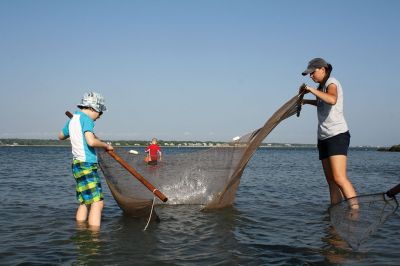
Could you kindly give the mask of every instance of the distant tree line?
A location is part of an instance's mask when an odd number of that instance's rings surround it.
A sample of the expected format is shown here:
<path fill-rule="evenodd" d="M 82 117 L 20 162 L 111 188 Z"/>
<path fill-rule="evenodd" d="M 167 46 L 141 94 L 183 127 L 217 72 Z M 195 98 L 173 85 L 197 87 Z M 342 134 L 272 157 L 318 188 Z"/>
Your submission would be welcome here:
<path fill-rule="evenodd" d="M 398 145 L 394 145 L 389 148 L 379 148 L 378 151 L 387 151 L 396 152 L 400 152 L 400 144 Z"/>
<path fill-rule="evenodd" d="M 0 146 L 60 146 L 70 146 L 69 140 L 62 141 L 55 139 L 27 139 L 9 138 L 7 139 L 0 139 Z M 205 141 L 188 141 L 166 140 L 158 140 L 160 146 L 179 147 L 186 147 L 184 146 L 193 147 L 207 147 L 223 145 L 227 144 L 227 142 Z M 149 140 L 108 140 L 110 141 L 104 140 L 108 142 L 111 142 L 113 146 L 131 147 L 138 146 L 146 146 L 149 144 Z M 315 147 L 315 144 L 293 144 L 271 143 L 264 143 L 260 146 L 269 147 L 306 147 Z"/>
<path fill-rule="evenodd" d="M 22 145 L 43 146 L 69 146 L 70 144 L 69 140 L 59 141 L 61 140 L 53 139 L 23 139 L 12 138 L 8 139 L 0 139 L 0 145 Z M 117 143 L 121 146 L 143 146 L 147 145 L 150 141 L 143 141 L 122 140 L 118 141 L 108 141 L 114 144 Z"/>
<path fill-rule="evenodd" d="M 15 146 L 18 145 L 46 146 L 69 146 L 70 144 L 69 140 L 62 141 L 55 139 L 27 139 L 9 138 L 7 139 L 0 139 L 0 146 L 11 145 Z M 109 142 L 116 146 L 146 146 L 149 144 L 149 140 L 103 140 Z M 185 146 L 191 144 L 204 144 L 202 143 L 213 144 L 221 143 L 223 142 L 203 141 L 169 141 L 159 140 L 159 145 L 172 146 L 176 146 L 180 145 Z"/>

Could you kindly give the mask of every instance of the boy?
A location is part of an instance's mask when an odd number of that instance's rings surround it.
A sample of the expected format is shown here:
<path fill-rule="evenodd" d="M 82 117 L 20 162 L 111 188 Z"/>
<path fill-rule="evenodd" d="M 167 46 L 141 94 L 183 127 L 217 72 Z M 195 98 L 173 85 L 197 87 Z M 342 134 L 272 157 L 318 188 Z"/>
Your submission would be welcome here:
<path fill-rule="evenodd" d="M 102 189 L 99 176 L 97 172 L 98 167 L 97 160 L 97 156 L 95 152 L 95 147 L 105 148 L 107 150 L 113 150 L 112 146 L 98 139 L 94 134 L 94 123 L 102 114 L 106 109 L 104 103 L 104 99 L 99 93 L 93 92 L 85 93 L 79 105 L 77 106 L 80 110 L 75 112 L 71 120 L 69 120 L 59 134 L 59 140 L 70 138 L 73 157 L 72 170 L 76 183 L 76 197 L 80 203 L 76 215 L 77 222 L 84 222 L 88 219 L 89 226 L 99 228 L 101 223 L 101 218 L 103 206 L 103 198 Z"/>

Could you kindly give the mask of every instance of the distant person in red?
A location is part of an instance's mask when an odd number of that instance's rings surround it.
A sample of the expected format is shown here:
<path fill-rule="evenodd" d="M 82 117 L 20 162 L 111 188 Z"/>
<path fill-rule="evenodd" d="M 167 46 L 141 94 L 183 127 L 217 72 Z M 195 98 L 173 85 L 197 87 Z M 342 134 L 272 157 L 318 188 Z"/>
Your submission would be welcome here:
<path fill-rule="evenodd" d="M 151 144 L 146 147 L 145 152 L 148 153 L 148 154 L 145 159 L 146 163 L 150 165 L 157 165 L 157 160 L 161 161 L 162 157 L 162 153 L 160 148 L 157 143 L 157 139 L 155 138 L 153 138 L 151 142 Z"/>

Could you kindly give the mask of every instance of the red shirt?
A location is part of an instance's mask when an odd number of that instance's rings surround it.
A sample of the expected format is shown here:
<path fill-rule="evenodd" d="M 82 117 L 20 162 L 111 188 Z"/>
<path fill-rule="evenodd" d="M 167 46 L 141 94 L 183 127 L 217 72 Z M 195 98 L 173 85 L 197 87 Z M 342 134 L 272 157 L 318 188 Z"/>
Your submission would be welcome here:
<path fill-rule="evenodd" d="M 161 150 L 159 146 L 157 145 L 159 144 L 150 144 L 150 145 L 146 147 L 145 152 L 149 152 L 150 156 L 152 160 L 157 160 L 158 158 L 158 152 L 162 153 L 161 152 Z"/>

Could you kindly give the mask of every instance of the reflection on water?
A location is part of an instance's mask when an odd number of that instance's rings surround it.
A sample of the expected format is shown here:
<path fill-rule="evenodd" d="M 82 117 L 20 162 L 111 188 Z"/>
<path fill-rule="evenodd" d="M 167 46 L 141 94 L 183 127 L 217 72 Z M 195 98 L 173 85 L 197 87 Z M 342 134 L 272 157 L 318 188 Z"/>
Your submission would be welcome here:
<path fill-rule="evenodd" d="M 76 247 L 76 251 L 78 255 L 77 258 L 77 262 L 81 264 L 87 264 L 96 262 L 96 257 L 100 254 L 101 246 L 105 244 L 100 240 L 100 231 L 96 230 L 92 230 L 84 223 L 76 223 L 76 232 L 72 235 L 70 239 Z"/>
<path fill-rule="evenodd" d="M 61 264 L 152 265 L 156 264 L 191 265 L 229 264 L 254 265 L 394 265 L 400 260 L 400 255 L 395 247 L 400 246 L 400 239 L 396 236 L 400 227 L 399 214 L 395 213 L 357 252 L 350 249 L 332 229 L 327 210 L 329 202 L 328 190 L 315 149 L 266 149 L 258 150 L 243 175 L 234 206 L 227 209 L 203 212 L 199 205 L 157 205 L 156 210 L 161 219 L 161 223 L 151 223 L 145 232 L 146 219 L 138 220 L 123 216 L 104 182 L 105 202 L 101 232 L 96 232 L 75 222 L 75 212 L 78 204 L 75 200 L 74 181 L 70 172 L 70 148 L 35 148 L 13 147 L 0 149 L 0 201 L 0 264 Z M 400 182 L 398 175 L 400 154 L 358 150 L 351 150 L 349 157 L 349 175 L 360 194 L 368 194 L 387 189 Z M 165 149 L 164 152 L 177 152 L 178 149 Z"/>
<path fill-rule="evenodd" d="M 361 259 L 363 253 L 354 252 L 348 245 L 345 241 L 341 239 L 339 235 L 331 225 L 328 225 L 324 230 L 325 235 L 323 236 L 322 240 L 325 245 L 322 249 L 321 252 L 330 263 L 336 264 L 340 264 L 349 263 L 357 257 Z M 327 215 L 326 219 L 329 223 L 329 215 Z"/>

